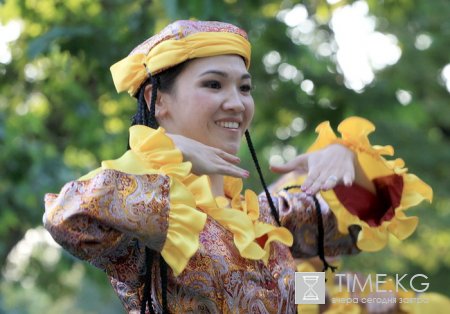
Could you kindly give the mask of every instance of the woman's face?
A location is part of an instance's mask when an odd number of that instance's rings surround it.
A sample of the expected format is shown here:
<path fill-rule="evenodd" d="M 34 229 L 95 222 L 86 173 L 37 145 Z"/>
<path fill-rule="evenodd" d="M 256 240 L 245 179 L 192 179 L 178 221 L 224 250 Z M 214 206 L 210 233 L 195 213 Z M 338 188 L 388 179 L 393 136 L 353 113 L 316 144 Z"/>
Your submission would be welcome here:
<path fill-rule="evenodd" d="M 234 55 L 222 55 L 218 56 L 194 59 L 190 61 L 176 79 L 174 87 L 170 93 L 158 92 L 157 109 L 156 115 L 160 124 L 169 133 L 182 135 L 198 141 L 206 145 L 221 149 L 231 154 L 237 154 L 242 136 L 252 120 L 254 112 L 254 103 L 251 93 L 251 78 L 241 57 Z"/>

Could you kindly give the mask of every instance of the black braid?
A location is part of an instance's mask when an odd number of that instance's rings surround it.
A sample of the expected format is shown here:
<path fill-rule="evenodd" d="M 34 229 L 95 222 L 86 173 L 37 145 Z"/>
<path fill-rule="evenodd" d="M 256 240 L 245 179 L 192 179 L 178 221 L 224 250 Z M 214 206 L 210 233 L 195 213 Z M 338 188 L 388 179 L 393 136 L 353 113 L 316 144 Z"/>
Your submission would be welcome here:
<path fill-rule="evenodd" d="M 152 274 L 153 254 L 151 254 L 151 250 L 147 247 L 145 247 L 145 260 L 146 270 L 144 282 L 144 287 L 141 304 L 141 309 L 140 314 L 145 314 L 146 310 L 146 305 L 148 305 L 149 311 L 151 314 L 155 313 L 154 312 L 151 302 L 151 282 Z"/>
<path fill-rule="evenodd" d="M 137 110 L 136 114 L 132 117 L 132 120 L 131 125 L 142 125 L 149 126 L 149 120 L 151 120 L 150 114 L 145 99 L 145 88 L 151 81 L 152 80 L 148 79 L 141 85 L 141 87 L 135 96 L 137 99 Z M 130 149 L 129 139 L 127 145 L 127 150 L 131 150 Z"/>
<path fill-rule="evenodd" d="M 264 190 L 273 216 L 278 225 L 281 225 L 278 212 L 276 209 L 266 184 L 260 167 L 254 147 L 248 130 L 245 130 L 245 135 L 250 152 L 256 168 L 262 185 Z"/>
<path fill-rule="evenodd" d="M 137 99 L 137 103 L 138 109 L 135 115 L 133 116 L 131 125 L 144 125 L 148 126 L 148 122 L 150 114 L 145 99 L 145 87 L 152 82 L 148 78 L 142 85 L 138 92 L 135 96 Z"/>
<path fill-rule="evenodd" d="M 156 119 L 155 114 L 155 110 L 157 94 L 157 91 L 159 87 L 159 81 L 158 77 L 152 76 L 151 79 L 152 86 L 152 90 L 150 108 L 149 115 L 149 116 L 145 124 L 154 129 L 158 128 L 159 125 Z"/>
<path fill-rule="evenodd" d="M 153 76 L 144 82 L 136 95 L 138 108 L 137 113 L 133 116 L 132 125 L 144 125 L 156 129 L 159 125 L 155 116 L 155 106 L 157 95 L 157 91 L 159 87 L 159 79 Z M 146 308 L 147 306 L 151 314 L 155 313 L 152 305 L 151 288 L 152 270 L 153 258 L 157 253 L 146 246 L 145 251 L 146 274 L 145 272 L 143 297 L 142 297 L 140 313 L 145 314 L 146 312 Z M 162 299 L 163 313 L 169 313 L 167 299 L 167 265 L 160 254 L 160 269 L 161 281 Z M 145 98 L 145 87 L 151 83 L 152 85 L 152 90 L 150 106 L 150 111 Z M 128 150 L 130 147 L 128 143 Z"/>
<path fill-rule="evenodd" d="M 167 290 L 167 284 L 168 280 L 167 275 L 167 264 L 161 254 L 160 256 L 160 273 L 161 281 L 162 299 L 163 313 L 168 313 Z"/>

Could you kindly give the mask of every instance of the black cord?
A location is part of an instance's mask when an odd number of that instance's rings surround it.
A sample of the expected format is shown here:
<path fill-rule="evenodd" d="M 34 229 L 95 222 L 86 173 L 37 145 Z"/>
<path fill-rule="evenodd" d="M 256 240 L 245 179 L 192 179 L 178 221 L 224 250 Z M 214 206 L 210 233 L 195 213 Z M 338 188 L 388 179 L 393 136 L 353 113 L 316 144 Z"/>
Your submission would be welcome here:
<path fill-rule="evenodd" d="M 301 189 L 301 185 L 293 185 L 285 187 L 284 186 L 283 190 L 287 191 L 291 189 L 297 188 Z"/>
<path fill-rule="evenodd" d="M 251 138 L 248 130 L 245 130 L 245 135 L 249 149 L 260 179 L 262 185 L 266 195 L 272 215 L 273 215 L 278 225 L 281 225 L 279 218 L 279 215 L 274 204 L 264 179 L 257 157 Z"/>
<path fill-rule="evenodd" d="M 323 264 L 323 268 L 322 271 L 324 272 L 330 268 L 333 273 L 338 268 L 329 264 L 328 263 L 325 258 L 324 247 L 324 229 L 322 215 L 321 207 L 318 200 L 317 200 L 316 196 L 313 196 L 314 203 L 315 203 L 317 219 L 318 223 L 318 237 L 317 241 L 318 245 L 318 254 Z"/>
<path fill-rule="evenodd" d="M 324 272 L 329 269 L 334 273 L 337 268 L 338 267 L 328 264 L 328 263 L 325 258 L 324 247 L 324 229 L 322 216 L 322 212 L 320 204 L 316 196 L 312 196 L 313 198 L 316 210 L 318 229 L 317 245 L 318 249 L 318 255 L 321 260 L 323 264 L 323 269 L 322 271 Z M 285 187 L 282 189 L 286 191 L 296 188 L 301 188 L 301 185 L 293 185 Z"/>

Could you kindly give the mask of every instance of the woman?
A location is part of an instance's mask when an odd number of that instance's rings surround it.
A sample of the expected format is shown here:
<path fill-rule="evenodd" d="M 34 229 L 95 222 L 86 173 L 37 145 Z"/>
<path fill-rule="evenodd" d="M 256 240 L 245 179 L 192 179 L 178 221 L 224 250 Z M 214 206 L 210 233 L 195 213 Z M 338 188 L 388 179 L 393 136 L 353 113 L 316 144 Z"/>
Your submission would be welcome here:
<path fill-rule="evenodd" d="M 355 130 L 356 136 L 346 132 L 343 139 L 337 139 L 327 125 L 321 125 L 318 139 L 309 152 L 282 166 L 272 167 L 273 172 L 290 173 L 271 187 L 275 194 L 270 196 L 257 161 L 248 131 L 255 108 L 251 94 L 250 47 L 246 33 L 233 25 L 217 22 L 179 21 L 172 24 L 134 49 L 129 56 L 110 67 L 118 91 L 127 91 L 138 99 L 138 110 L 130 129 L 129 150 L 119 159 L 102 162 L 102 166 L 83 177 L 65 185 L 59 194 L 46 194 L 45 226 L 59 243 L 73 254 L 106 271 L 113 286 L 128 312 L 213 313 L 295 313 L 294 294 L 294 257 L 320 256 L 327 267 L 325 257 L 381 248 L 384 244 L 374 235 L 390 226 L 390 231 L 402 239 L 416 227 L 402 211 L 413 203 L 403 201 L 405 191 L 416 200 L 432 197 L 429 188 L 417 178 L 400 171 L 399 164 L 389 164 L 379 155 L 387 150 L 372 149 L 366 138 L 372 124 L 359 118 L 351 118 L 341 125 L 343 130 Z M 248 189 L 242 194 L 242 178 L 248 178 L 249 172 L 239 167 L 239 159 L 236 155 L 244 134 L 248 143 L 265 191 L 260 197 Z M 307 177 L 298 190 L 300 178 L 292 173 L 307 172 Z M 346 212 L 349 217 L 339 220 Z"/>

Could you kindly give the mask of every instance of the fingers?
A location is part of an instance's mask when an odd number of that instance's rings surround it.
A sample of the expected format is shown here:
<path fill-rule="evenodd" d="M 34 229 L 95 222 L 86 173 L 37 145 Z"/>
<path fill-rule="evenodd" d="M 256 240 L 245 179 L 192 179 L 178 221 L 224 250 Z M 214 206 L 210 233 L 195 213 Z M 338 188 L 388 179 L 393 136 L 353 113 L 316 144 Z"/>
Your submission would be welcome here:
<path fill-rule="evenodd" d="M 219 149 L 215 149 L 215 153 L 221 158 L 228 162 L 232 163 L 233 164 L 238 164 L 240 163 L 240 159 L 239 157 L 228 153 L 224 151 Z"/>
<path fill-rule="evenodd" d="M 348 173 L 344 175 L 342 181 L 345 186 L 347 186 L 347 187 L 352 185 L 355 178 L 355 174 L 353 173 Z"/>
<path fill-rule="evenodd" d="M 220 149 L 212 148 L 211 152 L 212 152 L 213 157 L 210 157 L 211 161 L 210 168 L 208 172 L 210 174 L 215 174 L 213 173 L 224 175 L 242 178 L 248 178 L 250 173 L 246 170 L 237 166 L 240 162 L 240 158 L 234 155 L 228 153 Z"/>
<path fill-rule="evenodd" d="M 323 171 L 320 175 L 313 171 L 307 178 L 302 186 L 302 190 L 308 194 L 312 195 L 315 194 L 321 190 L 326 191 L 335 188 L 338 184 L 342 184 L 342 183 L 346 186 L 352 186 L 354 179 L 354 175 L 351 171 L 344 174 L 343 175 L 339 173 L 340 171 L 331 169 Z M 337 175 L 331 173 L 338 173 Z"/>
<path fill-rule="evenodd" d="M 308 167 L 307 166 L 307 160 L 308 154 L 302 154 L 291 160 L 283 165 L 270 165 L 270 170 L 276 173 L 287 173 L 295 170 L 301 173 L 301 172 L 305 172 L 306 173 Z"/>
<path fill-rule="evenodd" d="M 335 188 L 339 184 L 343 183 L 347 186 L 351 185 L 353 181 L 351 173 L 341 174 L 342 170 L 338 169 L 330 168 L 320 171 L 316 168 L 313 168 L 309 173 L 307 178 L 302 186 L 302 190 L 311 195 L 316 194 L 320 190 L 326 191 Z"/>
<path fill-rule="evenodd" d="M 302 186 L 302 190 L 308 194 L 313 195 L 322 190 L 326 191 L 335 188 L 339 184 L 343 184 L 346 186 L 351 186 L 354 180 L 354 176 L 355 176 L 353 167 L 349 164 L 350 165 L 341 165 L 336 167 L 332 167 L 328 166 L 325 168 L 321 169 L 320 165 L 318 166 L 311 167 L 307 178 Z"/>
<path fill-rule="evenodd" d="M 292 165 L 291 165 L 288 163 L 281 165 L 270 165 L 270 169 L 272 172 L 279 173 L 286 173 L 292 171 L 293 169 Z"/>
<path fill-rule="evenodd" d="M 325 179 L 321 186 L 321 189 L 326 191 L 327 190 L 333 189 L 337 184 L 338 183 L 338 179 L 337 176 L 333 175 L 330 175 L 329 177 Z"/>
<path fill-rule="evenodd" d="M 318 181 L 320 174 L 319 169 L 318 171 L 317 167 L 312 167 L 308 173 L 308 175 L 306 179 L 302 185 L 301 189 L 308 194 L 313 194 L 317 193 L 318 189 Z"/>
<path fill-rule="evenodd" d="M 245 179 L 249 177 L 250 173 L 246 170 L 241 168 L 234 165 L 229 164 L 227 165 L 222 165 L 218 167 L 216 172 L 219 174 L 236 177 Z"/>
<path fill-rule="evenodd" d="M 236 156 L 219 149 L 214 149 L 214 153 L 220 158 L 217 162 L 218 166 L 217 169 L 219 174 L 237 177 L 242 178 L 248 178 L 250 173 L 246 170 L 237 166 L 240 162 L 240 158 Z"/>
<path fill-rule="evenodd" d="M 192 172 L 198 175 L 204 175 L 219 174 L 243 178 L 249 178 L 249 173 L 248 171 L 237 166 L 240 162 L 240 158 L 232 154 L 230 154 L 218 148 L 212 147 L 192 139 L 178 135 L 168 134 L 172 139 L 183 154 L 183 159 L 192 163 Z"/>
<path fill-rule="evenodd" d="M 310 153 L 308 160 L 308 175 L 302 186 L 302 190 L 308 194 L 312 195 L 321 190 L 329 190 L 334 188 L 339 184 L 344 184 L 350 187 L 355 179 L 355 169 L 353 153 L 347 149 L 347 148 L 335 145 L 330 146 L 317 152 Z"/>

